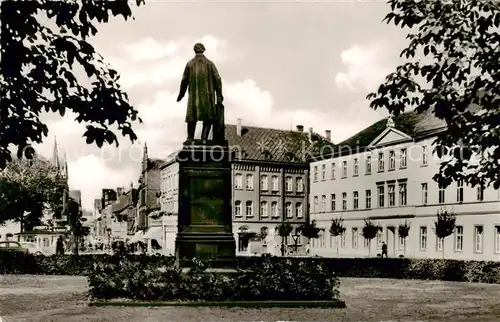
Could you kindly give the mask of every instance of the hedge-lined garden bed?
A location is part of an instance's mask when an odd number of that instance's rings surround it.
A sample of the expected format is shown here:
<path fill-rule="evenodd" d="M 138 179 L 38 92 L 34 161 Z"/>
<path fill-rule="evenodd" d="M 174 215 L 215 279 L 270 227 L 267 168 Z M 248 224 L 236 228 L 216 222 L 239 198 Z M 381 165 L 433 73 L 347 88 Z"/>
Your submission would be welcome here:
<path fill-rule="evenodd" d="M 321 264 L 330 272 L 334 272 L 337 277 L 367 277 L 438 280 L 471 282 L 494 283 L 500 284 L 500 262 L 466 261 L 434 259 L 376 258 L 292 258 L 271 257 L 271 261 L 281 263 L 286 261 Z M 109 255 L 82 255 L 75 257 L 70 255 L 36 256 L 22 253 L 0 252 L 0 274 L 34 274 L 57 275 L 80 275 L 87 276 L 94 268 L 94 263 L 117 263 L 120 257 Z M 153 267 L 172 267 L 176 259 L 168 256 L 122 255 L 132 262 L 137 262 L 144 266 Z M 238 267 L 243 269 L 255 266 L 262 267 L 264 259 L 260 257 L 238 257 Z"/>

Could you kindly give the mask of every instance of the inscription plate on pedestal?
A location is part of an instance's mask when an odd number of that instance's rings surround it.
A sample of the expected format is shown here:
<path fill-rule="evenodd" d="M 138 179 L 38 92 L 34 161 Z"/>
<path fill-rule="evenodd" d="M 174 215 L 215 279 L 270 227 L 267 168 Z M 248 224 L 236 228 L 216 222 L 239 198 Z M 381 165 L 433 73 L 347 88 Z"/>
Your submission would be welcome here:
<path fill-rule="evenodd" d="M 224 179 L 210 178 L 191 178 L 190 191 L 190 203 L 191 225 L 219 225 L 223 219 L 220 217 L 223 215 L 224 203 L 225 185 Z"/>

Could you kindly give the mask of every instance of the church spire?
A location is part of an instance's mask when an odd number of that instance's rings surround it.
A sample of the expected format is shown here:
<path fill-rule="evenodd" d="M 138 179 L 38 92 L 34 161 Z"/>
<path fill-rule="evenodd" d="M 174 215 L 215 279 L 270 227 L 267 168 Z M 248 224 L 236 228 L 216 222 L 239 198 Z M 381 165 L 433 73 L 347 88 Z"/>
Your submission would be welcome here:
<path fill-rule="evenodd" d="M 57 144 L 57 140 L 55 136 L 54 137 L 54 144 L 52 160 L 53 165 L 59 170 L 60 168 L 60 162 L 58 152 Z"/>

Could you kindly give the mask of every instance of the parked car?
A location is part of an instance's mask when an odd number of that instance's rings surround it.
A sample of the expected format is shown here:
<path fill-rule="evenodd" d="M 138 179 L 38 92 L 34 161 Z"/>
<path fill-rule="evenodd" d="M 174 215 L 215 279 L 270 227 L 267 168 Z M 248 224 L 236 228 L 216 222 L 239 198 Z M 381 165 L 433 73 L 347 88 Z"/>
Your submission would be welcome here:
<path fill-rule="evenodd" d="M 33 243 L 27 242 L 20 242 L 21 246 L 26 249 L 28 253 L 36 255 L 45 255 L 45 252 L 37 245 Z"/>
<path fill-rule="evenodd" d="M 0 241 L 0 251 L 4 251 L 21 252 L 28 252 L 28 250 L 22 246 L 20 242 L 14 241 Z"/>

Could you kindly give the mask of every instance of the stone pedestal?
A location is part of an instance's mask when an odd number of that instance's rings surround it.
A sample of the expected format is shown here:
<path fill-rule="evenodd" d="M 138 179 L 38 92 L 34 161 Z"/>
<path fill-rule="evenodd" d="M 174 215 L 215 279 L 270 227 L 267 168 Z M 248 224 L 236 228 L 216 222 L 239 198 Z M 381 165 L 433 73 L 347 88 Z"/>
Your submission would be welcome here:
<path fill-rule="evenodd" d="M 214 268 L 232 268 L 236 266 L 236 243 L 232 232 L 231 203 L 231 163 L 232 155 L 226 142 L 216 145 L 210 141 L 203 145 L 198 145 L 196 141 L 187 145 L 178 153 L 177 160 L 179 167 L 179 198 L 178 221 L 178 232 L 176 240 L 176 266 L 182 268 L 190 268 L 192 258 L 210 262 L 210 266 Z"/>

